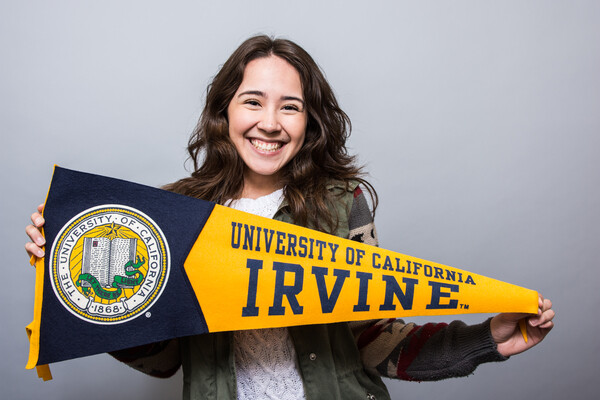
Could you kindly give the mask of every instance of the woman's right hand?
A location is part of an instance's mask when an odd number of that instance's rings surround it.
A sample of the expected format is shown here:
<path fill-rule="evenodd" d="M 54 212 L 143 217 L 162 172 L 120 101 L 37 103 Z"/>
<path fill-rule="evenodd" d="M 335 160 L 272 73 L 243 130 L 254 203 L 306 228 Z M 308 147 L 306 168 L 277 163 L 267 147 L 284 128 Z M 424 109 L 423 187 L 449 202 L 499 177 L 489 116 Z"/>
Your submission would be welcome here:
<path fill-rule="evenodd" d="M 32 224 L 28 225 L 25 230 L 31 241 L 25 244 L 25 248 L 29 256 L 34 256 L 40 258 L 44 256 L 44 249 L 42 248 L 45 244 L 45 239 L 40 230 L 40 228 L 44 225 L 45 221 L 41 214 L 44 208 L 44 204 L 40 204 L 37 208 L 37 211 L 32 214 L 31 218 Z"/>

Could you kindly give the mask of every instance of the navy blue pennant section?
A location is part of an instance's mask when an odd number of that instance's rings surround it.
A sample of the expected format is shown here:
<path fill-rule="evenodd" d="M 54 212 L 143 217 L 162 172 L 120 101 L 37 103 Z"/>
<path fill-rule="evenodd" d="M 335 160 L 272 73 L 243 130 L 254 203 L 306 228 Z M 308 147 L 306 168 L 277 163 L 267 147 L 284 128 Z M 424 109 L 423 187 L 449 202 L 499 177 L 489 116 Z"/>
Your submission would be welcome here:
<path fill-rule="evenodd" d="M 126 181 L 55 167 L 44 211 L 46 247 L 45 268 L 39 330 L 39 355 L 36 365 L 44 364 L 116 350 L 168 339 L 208 332 L 204 317 L 183 268 L 184 261 L 214 207 L 213 203 Z"/>

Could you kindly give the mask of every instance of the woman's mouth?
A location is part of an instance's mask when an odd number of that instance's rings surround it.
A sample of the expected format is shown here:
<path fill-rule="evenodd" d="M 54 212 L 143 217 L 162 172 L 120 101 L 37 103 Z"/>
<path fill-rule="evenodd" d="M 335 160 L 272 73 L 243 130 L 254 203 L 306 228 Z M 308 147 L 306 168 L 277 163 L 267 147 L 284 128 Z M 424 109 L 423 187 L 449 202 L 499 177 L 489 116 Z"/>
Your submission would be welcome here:
<path fill-rule="evenodd" d="M 254 138 L 250 138 L 249 140 L 250 142 L 257 150 L 265 152 L 274 152 L 278 150 L 282 147 L 283 147 L 284 143 L 279 141 L 275 142 L 266 142 L 259 139 Z"/>

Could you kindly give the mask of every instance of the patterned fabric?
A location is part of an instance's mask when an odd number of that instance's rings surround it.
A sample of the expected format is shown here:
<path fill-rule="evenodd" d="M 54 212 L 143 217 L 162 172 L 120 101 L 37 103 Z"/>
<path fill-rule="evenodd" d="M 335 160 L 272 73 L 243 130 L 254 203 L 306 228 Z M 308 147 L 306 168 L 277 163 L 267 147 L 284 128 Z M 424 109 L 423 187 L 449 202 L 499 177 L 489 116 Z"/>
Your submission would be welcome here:
<path fill-rule="evenodd" d="M 259 393 L 261 399 L 296 400 L 305 398 L 303 384 L 297 365 L 295 349 L 287 328 L 271 328 L 267 329 L 236 331 L 234 335 L 237 394 L 239 400 L 256 399 Z"/>
<path fill-rule="evenodd" d="M 254 199 L 244 198 L 233 200 L 229 200 L 225 202 L 225 206 L 241 211 L 247 212 L 256 215 L 267 218 L 272 218 L 275 213 L 282 202 L 284 198 L 283 193 L 283 189 L 279 189 L 267 195 Z"/>
<path fill-rule="evenodd" d="M 349 239 L 367 244 L 369 245 L 378 246 L 378 242 L 375 227 L 368 202 L 360 187 L 357 187 L 354 192 L 354 200 L 348 221 L 350 233 L 349 234 Z"/>
<path fill-rule="evenodd" d="M 495 351 L 496 346 L 491 337 L 489 330 L 489 321 L 470 327 L 459 321 L 455 321 L 450 325 L 442 323 L 419 326 L 412 323 L 406 324 L 400 319 L 384 319 L 365 321 L 349 322 L 357 343 L 365 367 L 375 369 L 381 376 L 406 380 L 437 380 L 452 377 L 468 375 L 482 362 L 499 361 L 506 359 Z M 379 246 L 375 228 L 367 201 L 361 190 L 357 188 L 354 194 L 354 201 L 349 219 L 350 239 L 371 245 Z M 469 348 L 479 340 L 486 345 Z M 461 355 L 462 359 L 455 356 Z"/>

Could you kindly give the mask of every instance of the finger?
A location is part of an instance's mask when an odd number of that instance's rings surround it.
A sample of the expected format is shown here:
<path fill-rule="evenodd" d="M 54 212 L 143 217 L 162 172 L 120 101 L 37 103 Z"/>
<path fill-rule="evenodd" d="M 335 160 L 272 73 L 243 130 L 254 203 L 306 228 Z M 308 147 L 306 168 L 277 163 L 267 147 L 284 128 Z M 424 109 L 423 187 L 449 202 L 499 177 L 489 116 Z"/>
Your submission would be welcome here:
<path fill-rule="evenodd" d="M 35 227 L 40 227 L 44 225 L 45 221 L 41 214 L 38 212 L 36 212 L 31 215 L 31 219 L 32 223 Z"/>
<path fill-rule="evenodd" d="M 44 237 L 41 233 L 36 227 L 32 225 L 28 225 L 26 228 L 26 232 L 30 239 L 38 246 L 43 246 L 46 242 Z"/>
<path fill-rule="evenodd" d="M 542 316 L 542 321 L 544 321 L 540 323 L 543 323 L 547 321 L 551 321 L 554 319 L 555 315 L 555 314 L 554 310 L 550 309 L 544 312 Z"/>
<path fill-rule="evenodd" d="M 545 301 L 544 296 L 538 293 L 538 314 L 540 313 L 543 308 L 544 302 Z"/>
<path fill-rule="evenodd" d="M 544 311 L 548 310 L 552 308 L 552 303 L 550 299 L 545 299 L 543 303 L 542 310 Z"/>
<path fill-rule="evenodd" d="M 515 323 L 521 319 L 524 318 L 531 316 L 531 314 L 519 313 L 502 313 L 498 315 L 501 316 L 501 320 L 508 322 L 512 322 Z"/>
<path fill-rule="evenodd" d="M 551 329 L 554 327 L 554 323 L 553 321 L 549 321 L 539 326 L 539 328 L 550 330 Z"/>
<path fill-rule="evenodd" d="M 530 318 L 529 322 L 531 326 L 538 327 L 542 327 L 547 323 L 552 321 L 555 315 L 555 314 L 554 310 L 550 309 L 548 309 L 538 316 Z"/>
<path fill-rule="evenodd" d="M 38 212 L 41 214 L 43 211 L 45 204 L 44 203 L 40 204 L 37 208 Z"/>
<path fill-rule="evenodd" d="M 37 246 L 33 243 L 29 242 L 25 244 L 25 249 L 30 256 L 34 256 L 40 258 L 44 256 L 44 250 Z"/>

